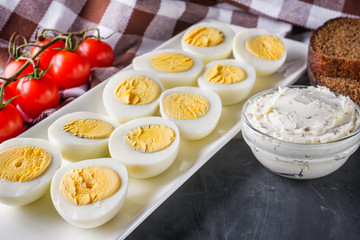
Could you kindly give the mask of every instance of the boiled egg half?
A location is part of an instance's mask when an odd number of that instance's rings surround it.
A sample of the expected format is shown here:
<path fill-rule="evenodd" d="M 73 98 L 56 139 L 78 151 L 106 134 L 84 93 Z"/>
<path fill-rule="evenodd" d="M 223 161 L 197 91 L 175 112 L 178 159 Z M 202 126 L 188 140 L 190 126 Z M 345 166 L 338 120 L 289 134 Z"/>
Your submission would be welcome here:
<path fill-rule="evenodd" d="M 233 31 L 230 27 L 226 25 L 221 23 L 212 22 L 204 23 L 199 23 L 192 26 L 185 32 L 181 40 L 181 46 L 183 50 L 191 53 L 201 58 L 205 64 L 211 61 L 225 59 L 229 57 L 232 51 L 232 43 L 234 35 Z"/>
<path fill-rule="evenodd" d="M 49 141 L 56 145 L 62 152 L 64 158 L 71 161 L 76 161 L 92 158 L 109 157 L 108 144 L 109 138 L 114 129 L 120 125 L 118 122 L 103 114 L 90 112 L 74 112 L 65 115 L 57 119 L 48 129 L 48 135 Z"/>
<path fill-rule="evenodd" d="M 196 80 L 203 68 L 203 64 L 202 60 L 198 57 L 188 52 L 176 49 L 163 49 L 161 50 L 154 51 L 135 57 L 133 60 L 133 68 L 136 70 L 142 70 L 152 72 L 160 79 L 166 89 L 178 86 L 186 85 L 187 86 L 196 85 Z"/>
<path fill-rule="evenodd" d="M 117 128 L 110 137 L 109 144 L 109 150 L 112 157 L 117 159 L 123 163 L 126 167 L 130 176 L 138 178 L 146 178 L 153 177 L 165 171 L 173 162 L 176 158 L 179 150 L 180 140 L 180 136 L 178 128 L 173 122 L 160 117 L 145 117 L 132 120 Z"/>
<path fill-rule="evenodd" d="M 207 64 L 202 74 L 198 79 L 198 85 L 202 88 L 207 89 L 213 91 L 219 95 L 221 99 L 223 105 L 228 105 L 238 103 L 249 95 L 254 86 L 256 78 L 256 73 L 254 68 L 249 64 L 232 59 L 227 59 L 225 60 L 214 61 Z"/>
<path fill-rule="evenodd" d="M 219 95 L 211 91 L 197 87 L 177 87 L 164 91 L 160 97 L 160 112 L 162 117 L 175 123 L 178 127 L 181 135 L 184 139 L 193 140 L 204 138 L 212 132 L 218 123 L 222 109 L 222 103 Z"/>
<path fill-rule="evenodd" d="M 103 91 L 103 101 L 105 109 L 110 116 L 117 121 L 122 123 L 130 120 L 136 118 L 153 115 L 158 110 L 159 102 L 159 98 L 164 89 L 164 88 L 161 82 L 155 74 L 150 72 L 135 70 L 126 70 L 128 71 L 123 71 L 117 74 L 108 81 Z"/>
<path fill-rule="evenodd" d="M 287 54 L 287 50 L 286 45 L 284 39 L 280 36 L 276 35 L 265 29 L 246 29 L 236 34 L 233 41 L 233 54 L 235 58 L 243 61 L 249 64 L 254 67 L 258 76 L 264 76 L 269 75 L 279 70 L 280 67 L 284 64 Z"/>
<path fill-rule="evenodd" d="M 45 140 L 37 138 L 13 138 L 0 144 L 0 201 L 5 204 L 16 206 L 26 205 L 38 199 L 45 194 L 49 187 L 52 177 L 61 164 L 62 158 L 60 150 L 49 142 Z"/>
<path fill-rule="evenodd" d="M 54 206 L 61 217 L 72 225 L 82 228 L 93 228 L 104 224 L 114 217 L 120 210 L 125 200 L 128 187 L 128 177 L 126 169 L 122 163 L 117 160 L 110 158 L 101 158 L 97 159 L 91 159 L 73 163 L 59 169 L 55 174 L 51 182 L 51 198 Z"/>

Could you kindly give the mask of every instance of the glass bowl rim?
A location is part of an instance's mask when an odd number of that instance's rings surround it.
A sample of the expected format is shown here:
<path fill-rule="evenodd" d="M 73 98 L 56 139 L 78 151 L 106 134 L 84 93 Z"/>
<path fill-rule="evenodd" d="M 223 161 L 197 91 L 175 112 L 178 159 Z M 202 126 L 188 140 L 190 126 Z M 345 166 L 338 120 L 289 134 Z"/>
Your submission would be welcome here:
<path fill-rule="evenodd" d="M 316 87 L 321 87 L 323 86 L 299 85 L 292 85 L 290 86 L 280 86 L 264 90 L 257 93 L 250 97 L 244 104 L 241 111 L 241 119 L 250 129 L 263 136 L 265 136 L 273 140 L 280 142 L 284 144 L 304 146 L 310 147 L 311 146 L 316 146 L 318 147 L 319 145 L 323 146 L 336 144 L 336 143 L 344 141 L 355 136 L 360 133 L 360 123 L 356 130 L 352 132 L 348 135 L 336 140 L 330 142 L 322 143 L 297 143 L 278 139 L 262 132 L 257 129 L 250 123 L 245 114 L 245 112 L 250 102 L 263 95 L 270 94 L 270 93 L 278 91 L 280 87 L 295 88 L 306 88 L 313 87 L 318 88 Z M 353 104 L 357 113 L 357 114 L 360 119 L 360 108 L 353 100 L 349 98 L 349 99 Z M 340 94 L 329 89 L 329 90 L 337 96 L 344 96 Z"/>

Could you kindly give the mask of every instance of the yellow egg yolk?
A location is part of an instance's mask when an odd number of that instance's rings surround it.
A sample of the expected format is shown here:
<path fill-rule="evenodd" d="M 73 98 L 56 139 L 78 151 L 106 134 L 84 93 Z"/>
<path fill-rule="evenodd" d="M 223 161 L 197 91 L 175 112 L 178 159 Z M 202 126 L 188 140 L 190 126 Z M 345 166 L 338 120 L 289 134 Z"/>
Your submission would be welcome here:
<path fill-rule="evenodd" d="M 247 75 L 245 71 L 240 67 L 229 65 L 222 65 L 216 64 L 216 65 L 206 71 L 205 76 L 205 78 L 208 82 L 220 84 L 232 84 L 237 83 L 246 79 Z"/>
<path fill-rule="evenodd" d="M 159 97 L 161 93 L 161 89 L 159 85 L 153 80 L 144 76 L 131 76 L 120 83 L 115 91 L 115 96 L 117 100 L 124 104 L 133 105 L 142 105 L 149 104 L 155 101 Z"/>
<path fill-rule="evenodd" d="M 184 38 L 185 43 L 186 43 L 193 46 L 202 47 L 209 47 L 216 46 L 220 44 L 224 41 L 224 37 L 223 33 L 219 30 L 214 28 L 208 27 L 201 27 L 191 30 Z"/>
<path fill-rule="evenodd" d="M 277 60 L 281 58 L 284 54 L 285 52 L 285 47 L 282 41 L 278 38 L 273 36 L 267 35 L 261 35 L 248 39 L 246 42 L 246 48 L 250 54 L 251 54 L 256 57 L 266 60 Z"/>
<path fill-rule="evenodd" d="M 163 102 L 164 110 L 166 114 L 176 119 L 185 120 L 194 119 L 199 118 L 206 114 L 209 109 L 210 105 L 209 101 L 204 97 L 200 95 L 192 93 L 173 93 L 165 97 Z"/>
<path fill-rule="evenodd" d="M 69 122 L 63 126 L 63 131 L 72 135 L 80 138 L 93 139 L 101 139 L 108 138 L 114 129 L 114 127 L 110 124 L 104 121 L 97 119 L 77 119 L 79 120 L 74 120 Z"/>
<path fill-rule="evenodd" d="M 157 55 L 150 59 L 150 65 L 155 69 L 161 72 L 170 73 L 176 73 L 185 72 L 189 70 L 193 67 L 194 63 L 193 59 L 183 54 L 177 53 L 162 53 Z"/>
<path fill-rule="evenodd" d="M 94 203 L 103 200 L 112 196 L 120 189 L 121 185 L 121 179 L 118 173 L 112 169 L 108 167 L 102 166 L 89 166 L 76 169 L 72 170 L 66 173 L 63 177 L 60 184 L 60 190 L 64 197 L 74 205 L 85 205 Z"/>
<path fill-rule="evenodd" d="M 52 155 L 46 150 L 39 147 L 31 146 L 16 146 L 3 151 L 0 154 L 0 177 L 6 180 L 16 182 L 24 182 L 32 180 L 38 177 L 46 171 L 52 161 Z"/>
<path fill-rule="evenodd" d="M 134 150 L 140 152 L 152 153 L 160 151 L 165 149 L 172 144 L 175 138 L 175 133 L 173 129 L 169 127 L 161 125 L 148 125 L 146 126 L 142 126 L 134 129 L 128 132 L 127 133 L 124 139 L 125 143 Z"/>

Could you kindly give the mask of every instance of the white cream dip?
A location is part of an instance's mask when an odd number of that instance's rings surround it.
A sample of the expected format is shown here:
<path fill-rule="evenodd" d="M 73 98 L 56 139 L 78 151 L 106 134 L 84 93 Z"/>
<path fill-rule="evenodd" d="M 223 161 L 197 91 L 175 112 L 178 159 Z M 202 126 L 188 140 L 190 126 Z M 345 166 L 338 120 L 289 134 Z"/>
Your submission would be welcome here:
<path fill-rule="evenodd" d="M 245 116 L 254 128 L 263 133 L 277 139 L 295 143 L 322 143 L 331 142 L 342 138 L 348 135 L 359 127 L 360 123 L 359 113 L 357 113 L 353 102 L 347 97 L 340 95 L 336 95 L 325 87 L 311 87 L 297 88 L 279 87 L 278 91 L 261 96 L 253 100 L 246 109 Z"/>

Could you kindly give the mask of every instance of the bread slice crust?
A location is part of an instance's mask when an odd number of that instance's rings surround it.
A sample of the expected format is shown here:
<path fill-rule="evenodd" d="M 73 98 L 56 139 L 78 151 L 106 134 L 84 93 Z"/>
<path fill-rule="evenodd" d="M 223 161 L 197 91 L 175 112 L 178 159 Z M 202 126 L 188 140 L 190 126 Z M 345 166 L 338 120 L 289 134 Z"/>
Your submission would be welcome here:
<path fill-rule="evenodd" d="M 308 53 L 308 67 L 310 67 L 311 71 L 319 75 L 343 77 L 349 78 L 360 79 L 360 19 L 340 17 L 328 21 L 316 30 L 314 30 L 310 38 Z"/>
<path fill-rule="evenodd" d="M 340 17 L 328 21 L 312 33 L 309 43 L 307 65 L 307 73 L 311 85 L 320 85 L 328 87 L 330 90 L 349 97 L 360 106 L 360 19 L 349 18 L 345 17 Z"/>

